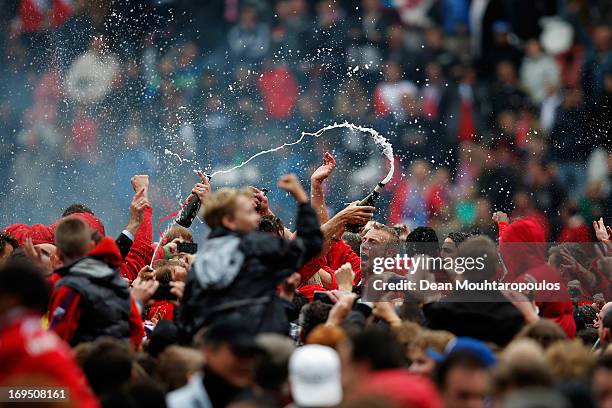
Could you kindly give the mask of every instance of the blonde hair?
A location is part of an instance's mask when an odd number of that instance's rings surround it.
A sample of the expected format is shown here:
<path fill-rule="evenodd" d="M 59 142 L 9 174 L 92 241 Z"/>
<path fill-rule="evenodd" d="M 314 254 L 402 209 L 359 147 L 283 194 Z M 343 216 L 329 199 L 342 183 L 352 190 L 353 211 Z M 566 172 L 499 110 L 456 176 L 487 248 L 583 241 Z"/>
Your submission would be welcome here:
<path fill-rule="evenodd" d="M 592 353 L 584 346 L 581 340 L 576 339 L 574 340 L 558 341 L 550 346 L 546 351 L 545 356 L 552 373 L 555 378 L 559 380 L 579 379 L 586 378 L 592 369 L 594 361 Z"/>
<path fill-rule="evenodd" d="M 236 209 L 237 198 L 241 195 L 251 200 L 252 196 L 252 193 L 245 189 L 238 189 L 222 188 L 216 192 L 208 195 L 203 203 L 204 209 L 204 219 L 208 226 L 212 228 L 222 226 L 222 221 L 224 217 L 228 215 L 232 216 Z"/>
<path fill-rule="evenodd" d="M 440 353 L 444 352 L 449 342 L 455 338 L 455 335 L 447 331 L 441 330 L 430 330 L 424 329 L 419 332 L 414 339 L 410 345 L 410 348 L 418 348 L 424 350 L 430 348 Z"/>

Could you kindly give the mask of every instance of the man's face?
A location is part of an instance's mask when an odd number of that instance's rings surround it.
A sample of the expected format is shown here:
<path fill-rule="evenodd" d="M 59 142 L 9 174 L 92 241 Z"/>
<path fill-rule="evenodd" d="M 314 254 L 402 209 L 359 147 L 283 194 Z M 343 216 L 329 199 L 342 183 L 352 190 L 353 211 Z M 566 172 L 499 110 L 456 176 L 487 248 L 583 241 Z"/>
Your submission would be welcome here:
<path fill-rule="evenodd" d="M 44 243 L 35 245 L 37 252 L 40 252 L 45 271 L 53 271 L 61 266 L 61 262 L 57 255 L 57 250 L 56 246 L 48 243 Z"/>
<path fill-rule="evenodd" d="M 228 217 L 224 219 L 224 225 L 229 229 L 234 231 L 249 232 L 257 230 L 260 222 L 260 216 L 255 209 L 252 201 L 244 195 L 237 196 L 236 208 L 232 217 Z"/>
<path fill-rule="evenodd" d="M 229 383 L 237 387 L 244 388 L 250 386 L 254 379 L 255 355 L 238 353 L 227 343 L 223 343 L 217 346 L 204 346 L 205 359 L 207 367 Z"/>
<path fill-rule="evenodd" d="M 386 256 L 387 244 L 391 241 L 389 234 L 383 230 L 372 228 L 364 235 L 360 248 L 361 260 L 367 263 L 372 259 Z"/>
<path fill-rule="evenodd" d="M 458 250 L 457 246 L 452 239 L 447 237 L 444 241 L 440 251 L 441 257 L 445 257 L 456 258 L 458 255 Z"/>
<path fill-rule="evenodd" d="M 13 251 L 14 249 L 12 245 L 7 242 L 6 242 L 3 249 L 0 253 L 0 266 L 4 264 L 4 263 L 8 257 Z"/>
<path fill-rule="evenodd" d="M 600 368 L 595 371 L 593 376 L 592 383 L 593 392 L 596 400 L 597 406 L 601 408 L 612 408 L 612 371 L 604 368 Z"/>
<path fill-rule="evenodd" d="M 442 392 L 442 396 L 444 400 L 446 408 L 479 408 L 484 407 L 489 385 L 489 375 L 487 371 L 480 369 L 473 369 L 462 367 L 456 367 L 449 370 Z"/>

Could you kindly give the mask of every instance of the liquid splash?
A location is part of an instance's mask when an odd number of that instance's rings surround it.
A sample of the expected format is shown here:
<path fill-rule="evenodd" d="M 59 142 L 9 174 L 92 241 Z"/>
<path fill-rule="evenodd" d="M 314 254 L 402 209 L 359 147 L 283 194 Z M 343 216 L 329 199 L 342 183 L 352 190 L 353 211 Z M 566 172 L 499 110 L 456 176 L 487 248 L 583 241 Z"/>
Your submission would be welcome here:
<path fill-rule="evenodd" d="M 392 146 L 386 138 L 380 134 L 374 129 L 346 122 L 341 123 L 336 123 L 324 127 L 313 133 L 307 132 L 302 132 L 300 138 L 293 142 L 289 142 L 271 149 L 265 150 L 257 153 L 241 163 L 228 169 L 215 171 L 210 175 L 211 179 L 220 174 L 225 174 L 241 168 L 253 160 L 260 156 L 278 151 L 285 148 L 299 144 L 308 136 L 318 138 L 324 133 L 332 129 L 345 128 L 368 134 L 373 138 L 375 143 L 380 147 L 389 164 L 389 170 L 386 176 L 380 183 L 385 185 L 392 179 L 394 172 L 394 159 Z"/>

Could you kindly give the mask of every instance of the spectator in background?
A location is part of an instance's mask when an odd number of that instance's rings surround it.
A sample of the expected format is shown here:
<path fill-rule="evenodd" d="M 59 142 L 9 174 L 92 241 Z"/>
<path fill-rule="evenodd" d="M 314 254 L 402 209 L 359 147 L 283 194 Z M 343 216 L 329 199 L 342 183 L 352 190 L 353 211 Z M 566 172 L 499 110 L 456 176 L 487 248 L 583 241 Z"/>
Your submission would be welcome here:
<path fill-rule="evenodd" d="M 586 118 L 583 108 L 583 92 L 578 89 L 566 89 L 564 93 L 562 105 L 558 108 L 554 125 L 550 133 L 549 148 L 552 159 L 556 162 L 558 169 L 559 181 L 574 198 L 582 193 L 584 188 L 584 177 L 586 170 L 583 164 L 591 147 L 589 132 L 585 132 Z"/>
<path fill-rule="evenodd" d="M 554 59 L 548 55 L 544 53 L 537 39 L 529 39 L 525 48 L 525 54 L 520 70 L 520 79 L 530 96 L 532 101 L 538 104 L 542 103 L 548 95 L 554 93 L 560 84 L 560 76 L 559 69 Z"/>
<path fill-rule="evenodd" d="M 397 120 L 403 118 L 404 112 L 402 105 L 402 100 L 404 96 L 415 96 L 418 92 L 418 88 L 410 81 L 403 79 L 402 68 L 396 61 L 386 61 L 384 70 L 385 76 L 385 81 L 378 84 L 374 90 L 372 97 L 373 101 L 374 112 L 380 117 L 390 117 Z"/>
<path fill-rule="evenodd" d="M 501 113 L 505 111 L 517 112 L 525 102 L 527 96 L 523 90 L 516 73 L 516 69 L 512 62 L 504 60 L 500 62 L 496 65 L 496 74 L 497 80 L 491 90 L 492 112 L 495 119 Z"/>
<path fill-rule="evenodd" d="M 271 35 L 269 27 L 264 23 L 259 20 L 257 9 L 252 5 L 247 4 L 242 9 L 240 15 L 240 22 L 229 30 L 228 35 L 228 41 L 230 54 L 234 63 L 251 64 L 256 67 L 261 63 L 268 52 L 271 42 Z"/>

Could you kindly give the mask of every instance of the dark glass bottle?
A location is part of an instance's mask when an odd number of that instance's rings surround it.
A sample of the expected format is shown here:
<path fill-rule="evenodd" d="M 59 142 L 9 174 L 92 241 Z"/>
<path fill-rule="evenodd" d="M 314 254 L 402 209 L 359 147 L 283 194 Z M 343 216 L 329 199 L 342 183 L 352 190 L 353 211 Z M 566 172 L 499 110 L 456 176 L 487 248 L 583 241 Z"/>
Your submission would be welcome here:
<path fill-rule="evenodd" d="M 186 228 L 190 227 L 199 210 L 201 205 L 201 201 L 196 194 L 191 194 L 187 201 L 185 205 L 181 210 L 178 216 L 175 220 L 177 224 Z"/>
<path fill-rule="evenodd" d="M 380 183 L 379 182 L 377 185 L 367 196 L 357 203 L 358 206 L 370 206 L 375 207 L 376 202 L 380 196 L 385 184 Z M 365 224 L 346 224 L 346 231 L 350 232 L 357 233 L 361 231 Z"/>
<path fill-rule="evenodd" d="M 201 205 L 201 201 L 197 195 L 192 193 L 188 199 L 186 204 L 184 205 L 175 221 L 177 224 L 186 228 L 189 228 L 197 215 Z M 211 175 L 206 175 L 207 179 L 211 180 Z"/>

